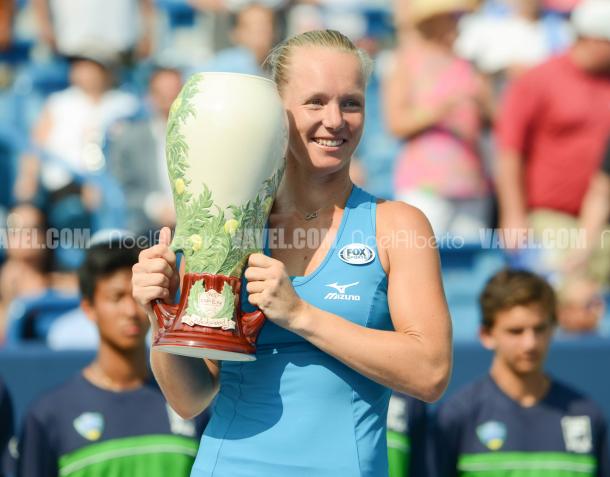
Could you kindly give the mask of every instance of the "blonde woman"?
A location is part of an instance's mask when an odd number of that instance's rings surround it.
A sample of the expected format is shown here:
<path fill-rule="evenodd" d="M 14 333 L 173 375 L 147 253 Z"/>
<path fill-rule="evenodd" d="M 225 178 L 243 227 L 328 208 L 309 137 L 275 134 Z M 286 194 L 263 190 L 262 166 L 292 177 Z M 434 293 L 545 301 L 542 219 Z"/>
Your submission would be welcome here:
<path fill-rule="evenodd" d="M 351 159 L 361 137 L 364 117 L 364 90 L 371 62 L 342 34 L 332 31 L 316 31 L 296 36 L 276 47 L 269 60 L 291 124 L 286 172 L 269 220 L 269 228 L 284 229 L 288 238 L 295 229 L 310 231 L 329 230 L 320 244 L 270 250 L 265 254 L 252 254 L 245 274 L 250 303 L 260 308 L 268 319 L 257 341 L 257 361 L 247 363 L 201 361 L 152 351 L 152 368 L 170 404 L 184 417 L 196 416 L 215 399 L 211 421 L 203 438 L 191 476 L 338 477 L 387 475 L 386 414 L 392 388 L 429 402 L 438 399 L 447 385 L 451 367 L 451 325 L 440 278 L 438 255 L 427 219 L 416 209 L 401 203 L 379 201 L 351 183 L 348 172 Z M 149 308 L 151 299 L 168 299 L 178 281 L 173 253 L 168 249 L 170 229 L 163 229 L 159 244 L 143 252 L 133 274 L 134 297 L 147 309 L 154 327 L 156 322 Z M 367 258 L 357 265 L 339 251 L 356 243 Z"/>

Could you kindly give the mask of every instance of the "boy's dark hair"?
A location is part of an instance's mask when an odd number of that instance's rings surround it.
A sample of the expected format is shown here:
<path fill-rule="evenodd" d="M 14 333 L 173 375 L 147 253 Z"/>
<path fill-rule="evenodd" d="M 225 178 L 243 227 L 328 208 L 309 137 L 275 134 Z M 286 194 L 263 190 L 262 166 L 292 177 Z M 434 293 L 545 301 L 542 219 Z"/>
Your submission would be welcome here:
<path fill-rule="evenodd" d="M 121 269 L 130 268 L 137 262 L 140 250 L 135 244 L 135 240 L 131 238 L 120 238 L 106 242 L 93 245 L 87 250 L 84 260 L 78 272 L 80 291 L 83 298 L 93 302 L 95 289 L 99 280 L 108 276 Z"/>
<path fill-rule="evenodd" d="M 551 318 L 552 324 L 556 323 L 556 296 L 554 290 L 543 278 L 529 271 L 504 269 L 493 276 L 487 283 L 480 295 L 479 301 L 482 317 L 482 326 L 489 330 L 494 326 L 497 312 L 508 310 L 517 306 L 539 305 L 542 309 L 543 313 Z"/>

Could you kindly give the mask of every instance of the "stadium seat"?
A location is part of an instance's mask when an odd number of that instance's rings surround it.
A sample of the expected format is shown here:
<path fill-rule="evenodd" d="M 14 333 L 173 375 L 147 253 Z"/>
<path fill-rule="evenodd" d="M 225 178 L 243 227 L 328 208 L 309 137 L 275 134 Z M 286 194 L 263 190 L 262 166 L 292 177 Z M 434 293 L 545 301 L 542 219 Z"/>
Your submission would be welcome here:
<path fill-rule="evenodd" d="M 9 307 L 8 314 L 8 325 L 6 339 L 6 346 L 17 345 L 24 342 L 45 342 L 47 333 L 54 320 L 61 315 L 79 306 L 80 299 L 78 295 L 60 293 L 55 290 L 49 289 L 39 295 L 19 298 L 13 301 Z"/>

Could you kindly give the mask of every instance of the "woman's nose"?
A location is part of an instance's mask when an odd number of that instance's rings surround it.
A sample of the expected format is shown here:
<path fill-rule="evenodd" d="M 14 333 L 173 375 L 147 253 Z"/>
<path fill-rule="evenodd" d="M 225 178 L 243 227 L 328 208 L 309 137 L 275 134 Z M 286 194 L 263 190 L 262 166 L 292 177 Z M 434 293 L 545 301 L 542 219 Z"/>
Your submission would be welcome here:
<path fill-rule="evenodd" d="M 330 103 L 326 106 L 325 110 L 325 114 L 324 118 L 323 123 L 325 127 L 331 130 L 336 130 L 340 129 L 344 126 L 345 122 L 343 116 L 340 106 L 335 104 Z"/>

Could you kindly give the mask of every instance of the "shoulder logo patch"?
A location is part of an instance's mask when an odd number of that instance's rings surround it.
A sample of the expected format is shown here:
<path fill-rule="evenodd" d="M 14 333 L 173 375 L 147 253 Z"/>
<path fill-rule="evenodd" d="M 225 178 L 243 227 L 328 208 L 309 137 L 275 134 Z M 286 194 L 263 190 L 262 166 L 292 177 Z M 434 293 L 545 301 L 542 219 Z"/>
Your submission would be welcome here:
<path fill-rule="evenodd" d="M 592 438 L 591 421 L 589 416 L 566 416 L 561 419 L 561 424 L 566 450 L 577 453 L 587 453 L 591 452 L 593 447 Z"/>
<path fill-rule="evenodd" d="M 340 259 L 346 263 L 353 265 L 363 265 L 372 262 L 375 258 L 375 252 L 370 246 L 360 243 L 353 243 L 342 247 L 338 254 Z"/>
<path fill-rule="evenodd" d="M 489 421 L 478 426 L 476 430 L 477 435 L 482 444 L 486 446 L 489 450 L 496 451 L 500 449 L 504 445 L 507 434 L 507 430 L 505 424 L 497 421 Z"/>
<path fill-rule="evenodd" d="M 104 428 L 104 419 L 101 413 L 93 412 L 85 412 L 75 419 L 73 423 L 75 430 L 84 438 L 90 441 L 97 441 L 102 435 Z"/>

